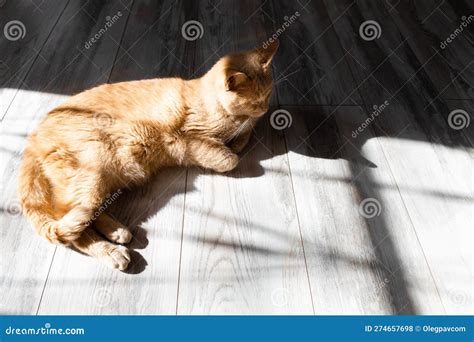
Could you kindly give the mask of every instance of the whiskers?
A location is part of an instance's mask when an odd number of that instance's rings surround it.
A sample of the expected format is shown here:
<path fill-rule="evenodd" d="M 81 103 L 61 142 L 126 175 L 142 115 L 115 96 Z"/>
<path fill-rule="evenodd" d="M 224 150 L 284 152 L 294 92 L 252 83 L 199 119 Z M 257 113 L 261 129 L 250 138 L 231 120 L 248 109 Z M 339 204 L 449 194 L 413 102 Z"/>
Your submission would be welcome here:
<path fill-rule="evenodd" d="M 285 75 L 280 75 L 280 77 L 276 80 L 274 81 L 274 85 L 276 85 L 282 81 L 287 80 L 289 76 L 293 75 L 301 70 L 301 67 L 297 69 L 296 70 Z"/>
<path fill-rule="evenodd" d="M 246 128 L 247 128 L 248 123 L 250 122 L 251 118 L 247 118 L 242 124 L 238 126 L 236 130 L 225 140 L 225 143 L 227 143 L 229 142 L 236 137 Z"/>

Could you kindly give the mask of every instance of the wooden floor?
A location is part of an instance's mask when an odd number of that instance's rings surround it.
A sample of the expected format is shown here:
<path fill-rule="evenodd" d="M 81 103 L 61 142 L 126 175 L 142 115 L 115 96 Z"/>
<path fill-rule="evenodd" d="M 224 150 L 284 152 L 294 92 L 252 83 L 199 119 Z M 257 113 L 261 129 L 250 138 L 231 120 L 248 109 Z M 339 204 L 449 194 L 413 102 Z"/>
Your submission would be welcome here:
<path fill-rule="evenodd" d="M 0 29 L 13 20 L 19 20 L 26 30 L 24 38 L 0 36 L 0 115 L 1 121 L 0 314 L 473 314 L 473 162 L 474 123 L 453 129 L 453 110 L 471 122 L 474 109 L 474 21 L 442 49 L 441 45 L 474 11 L 474 3 L 469 0 L 374 1 L 328 0 L 191 1 L 177 0 L 66 1 L 62 0 L 36 1 L 0 1 Z M 123 274 L 69 249 L 54 246 L 39 238 L 19 211 L 16 193 L 18 168 L 26 138 L 47 112 L 72 94 L 102 83 L 176 75 L 191 77 L 201 75 L 224 53 L 259 46 L 276 31 L 282 43 L 272 69 L 276 83 L 273 109 L 285 109 L 291 117 L 292 125 L 279 131 L 272 126 L 269 113 L 261 121 L 236 171 L 224 176 L 193 168 L 164 170 L 149 186 L 123 194 L 109 210 L 134 230 L 132 265 Z M 202 38 L 184 40 L 181 27 L 191 19 L 202 24 Z M 359 32 L 362 23 L 373 20 L 381 27 L 372 38 Z M 100 37 L 86 48 L 85 44 L 96 34 Z M 114 22 L 101 33 L 108 20 Z M 285 26 L 293 14 L 297 19 Z"/>

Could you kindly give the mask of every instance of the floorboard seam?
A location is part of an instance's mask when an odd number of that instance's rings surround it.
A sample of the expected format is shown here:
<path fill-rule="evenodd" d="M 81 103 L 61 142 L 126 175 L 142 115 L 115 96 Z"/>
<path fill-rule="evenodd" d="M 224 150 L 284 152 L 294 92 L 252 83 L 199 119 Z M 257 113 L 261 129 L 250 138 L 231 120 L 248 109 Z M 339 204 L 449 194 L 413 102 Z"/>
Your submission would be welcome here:
<path fill-rule="evenodd" d="M 49 277 L 52 267 L 57 249 L 59 247 L 55 246 L 54 249 L 53 255 L 52 256 L 50 265 L 46 277 L 41 294 L 38 304 L 38 306 L 35 315 L 38 315 L 42 301 L 43 297 L 46 287 Z"/>
<path fill-rule="evenodd" d="M 177 316 L 178 312 L 179 296 L 179 292 L 181 276 L 181 270 L 182 252 L 183 248 L 184 232 L 185 219 L 186 205 L 187 183 L 188 177 L 188 173 L 189 169 L 187 167 L 186 169 L 185 181 L 184 194 L 183 204 L 182 219 L 181 236 L 180 253 L 178 267 L 178 280 L 177 285 L 176 304 L 175 313 Z"/>
<path fill-rule="evenodd" d="M 128 26 L 130 17 L 132 13 L 134 4 L 135 4 L 135 0 L 131 0 L 131 3 L 129 7 L 127 19 L 122 32 L 114 59 L 110 70 L 109 75 L 107 78 L 107 83 L 110 83 L 110 79 L 113 74 L 113 72 L 117 58 L 121 48 L 122 48 L 122 43 L 126 33 Z"/>
<path fill-rule="evenodd" d="M 288 154 L 288 145 L 286 139 L 286 134 L 284 140 L 286 152 L 286 157 L 288 165 L 288 169 L 291 187 L 293 196 L 293 200 L 295 208 L 296 218 L 297 218 L 298 230 L 300 238 L 303 255 L 304 260 L 309 290 L 312 305 L 313 315 L 315 315 L 315 310 L 312 290 L 311 285 L 307 260 L 306 255 L 301 227 L 295 192 L 294 190 L 293 179 L 292 175 L 290 162 Z"/>

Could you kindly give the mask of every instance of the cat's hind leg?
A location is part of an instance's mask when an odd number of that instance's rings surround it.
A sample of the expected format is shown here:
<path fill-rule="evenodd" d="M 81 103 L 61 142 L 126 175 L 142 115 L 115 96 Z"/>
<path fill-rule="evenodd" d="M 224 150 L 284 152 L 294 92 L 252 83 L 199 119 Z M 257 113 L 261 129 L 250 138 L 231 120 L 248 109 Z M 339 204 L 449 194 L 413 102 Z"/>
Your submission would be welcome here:
<path fill-rule="evenodd" d="M 118 243 L 123 244 L 129 243 L 133 237 L 131 231 L 124 225 L 113 218 L 109 215 L 105 213 L 101 213 L 99 217 L 94 221 L 94 223 L 96 230 L 106 237 L 110 241 Z"/>
<path fill-rule="evenodd" d="M 128 267 L 131 259 L 129 250 L 124 246 L 114 244 L 106 240 L 93 229 L 89 227 L 82 232 L 81 236 L 72 242 L 72 245 L 81 252 L 90 256 L 97 258 L 108 265 L 109 267 L 123 271 Z"/>

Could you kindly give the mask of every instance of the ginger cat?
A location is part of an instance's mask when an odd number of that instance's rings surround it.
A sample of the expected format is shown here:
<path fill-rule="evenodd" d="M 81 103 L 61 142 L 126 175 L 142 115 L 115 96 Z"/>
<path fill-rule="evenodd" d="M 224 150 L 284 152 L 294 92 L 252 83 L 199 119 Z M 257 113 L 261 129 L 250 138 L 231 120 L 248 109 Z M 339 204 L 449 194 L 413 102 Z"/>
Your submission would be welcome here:
<path fill-rule="evenodd" d="M 186 166 L 195 165 L 224 173 L 235 168 L 239 161 L 238 154 L 248 142 L 254 124 L 268 109 L 272 86 L 270 63 L 278 47 L 276 41 L 268 47 L 224 56 L 201 78 L 186 80 L 179 78 L 154 79 L 102 85 L 73 96 L 64 103 L 50 112 L 30 137 L 24 154 L 20 172 L 19 195 L 23 210 L 39 234 L 55 244 L 74 246 L 79 251 L 102 260 L 114 269 L 125 270 L 130 262 L 129 250 L 121 245 L 131 241 L 132 235 L 129 229 L 105 213 L 97 211 L 109 195 L 123 188 L 144 184 L 161 168 L 174 165 Z"/>

